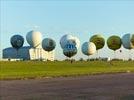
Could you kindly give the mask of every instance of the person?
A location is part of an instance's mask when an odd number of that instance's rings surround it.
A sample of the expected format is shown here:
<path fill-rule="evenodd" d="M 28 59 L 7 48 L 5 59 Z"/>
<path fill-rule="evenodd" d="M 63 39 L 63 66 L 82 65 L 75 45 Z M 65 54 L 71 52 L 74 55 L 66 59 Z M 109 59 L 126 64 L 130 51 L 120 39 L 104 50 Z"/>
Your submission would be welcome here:
<path fill-rule="evenodd" d="M 109 65 L 113 65 L 113 63 L 110 57 L 108 57 L 107 61 L 111 64 Z"/>
<path fill-rule="evenodd" d="M 73 60 L 71 60 L 71 63 L 73 63 Z"/>

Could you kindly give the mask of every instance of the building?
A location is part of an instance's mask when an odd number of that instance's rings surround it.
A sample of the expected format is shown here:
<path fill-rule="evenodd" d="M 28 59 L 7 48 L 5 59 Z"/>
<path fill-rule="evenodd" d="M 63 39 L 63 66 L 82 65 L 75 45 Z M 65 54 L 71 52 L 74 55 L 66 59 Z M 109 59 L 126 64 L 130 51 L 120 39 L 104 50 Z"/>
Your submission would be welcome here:
<path fill-rule="evenodd" d="M 8 60 L 12 59 L 16 59 L 31 60 L 39 60 L 48 61 L 46 60 L 54 61 L 54 50 L 50 52 L 48 52 L 44 50 L 41 48 L 32 48 L 29 46 L 26 46 L 22 47 L 18 50 L 17 50 L 14 48 L 10 47 L 3 50 L 3 59 L 10 59 Z"/>

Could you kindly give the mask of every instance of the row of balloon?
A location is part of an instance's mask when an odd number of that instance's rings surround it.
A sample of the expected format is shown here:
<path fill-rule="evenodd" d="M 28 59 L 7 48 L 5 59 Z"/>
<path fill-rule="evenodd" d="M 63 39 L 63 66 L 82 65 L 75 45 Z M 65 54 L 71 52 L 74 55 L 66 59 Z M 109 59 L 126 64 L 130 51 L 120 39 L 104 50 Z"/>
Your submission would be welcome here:
<path fill-rule="evenodd" d="M 129 33 L 122 36 L 124 37 L 120 38 L 119 36 L 115 35 L 110 36 L 107 40 L 107 44 L 108 48 L 114 51 L 114 55 L 115 55 L 115 51 L 116 51 L 121 48 L 122 44 L 124 48 L 129 50 L 134 49 L 134 34 L 131 34 Z M 103 36 L 98 34 L 97 35 L 93 35 L 90 39 L 89 41 L 91 42 L 85 42 L 82 46 L 82 51 L 84 54 L 89 56 L 90 55 L 94 54 L 96 51 L 97 50 L 98 52 L 98 50 L 103 48 L 105 44 L 105 40 Z M 120 52 L 122 52 L 121 49 Z M 129 58 L 131 58 L 130 56 Z M 115 57 L 116 59 L 116 56 Z"/>
<path fill-rule="evenodd" d="M 26 38 L 27 41 L 29 45 L 33 48 L 34 48 L 35 51 L 36 48 L 40 48 L 41 45 L 42 47 L 45 51 L 49 52 L 55 49 L 56 45 L 55 41 L 54 40 L 50 38 L 46 38 L 42 40 L 42 34 L 40 32 L 36 31 L 31 31 L 27 33 Z M 12 36 L 10 40 L 12 47 L 16 49 L 17 51 L 17 55 L 18 57 L 18 52 L 19 48 L 21 48 L 23 46 L 24 42 L 24 38 L 20 35 L 15 35 L 13 36 Z"/>
<path fill-rule="evenodd" d="M 119 36 L 114 35 L 108 38 L 107 42 L 108 48 L 114 51 L 115 54 L 115 51 L 119 50 L 121 48 L 122 44 L 124 48 L 129 50 L 130 51 L 132 49 L 134 49 L 134 34 L 131 34 L 129 33 L 122 36 L 124 37 L 120 38 Z M 129 57 L 131 60 L 131 56 L 129 51 Z M 119 51 L 122 52 L 122 50 Z"/>
<path fill-rule="evenodd" d="M 97 50 L 97 56 L 98 54 L 98 50 L 104 47 L 105 43 L 105 40 L 102 35 L 96 34 L 98 35 L 93 35 L 89 40 L 89 42 L 86 42 L 82 44 L 82 50 L 83 54 L 87 55 L 88 56 L 95 54 Z"/>
<path fill-rule="evenodd" d="M 55 41 L 54 40 L 50 38 L 46 38 L 42 40 L 42 34 L 39 32 L 35 31 L 31 31 L 27 33 L 26 38 L 27 42 L 29 43 L 31 47 L 35 48 L 39 48 L 38 47 L 41 43 L 44 50 L 49 52 L 55 49 L 56 45 Z M 111 36 L 107 39 L 107 44 L 108 48 L 114 51 L 115 51 L 121 48 L 121 46 L 122 44 L 124 48 L 129 49 L 129 50 L 134 49 L 134 34 L 125 34 L 122 38 L 122 39 L 118 36 L 115 35 Z M 80 45 L 80 42 L 78 38 L 67 34 L 62 37 L 60 41 L 61 48 L 63 49 L 63 54 L 68 57 L 70 58 L 75 55 L 77 54 L 78 49 Z M 105 44 L 105 40 L 103 36 L 99 34 L 95 35 L 93 35 L 88 42 L 83 43 L 82 48 L 82 50 L 83 54 L 88 55 L 92 55 L 97 51 L 98 53 L 98 50 L 103 48 Z M 18 53 L 18 49 L 22 47 L 24 43 L 24 38 L 20 35 L 15 35 L 11 37 L 11 43 L 12 47 L 14 47 L 17 51 Z"/>

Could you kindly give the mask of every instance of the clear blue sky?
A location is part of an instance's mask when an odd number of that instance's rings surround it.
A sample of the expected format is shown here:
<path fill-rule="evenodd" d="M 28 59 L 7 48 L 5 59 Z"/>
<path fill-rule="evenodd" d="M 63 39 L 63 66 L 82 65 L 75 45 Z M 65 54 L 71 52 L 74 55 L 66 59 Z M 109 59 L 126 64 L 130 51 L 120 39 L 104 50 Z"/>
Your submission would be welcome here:
<path fill-rule="evenodd" d="M 76 36 L 80 39 L 81 43 L 81 44 L 86 41 L 89 41 L 90 36 L 91 36 L 96 33 L 100 33 L 104 35 L 106 40 L 110 35 L 115 34 L 121 36 L 126 33 L 134 33 L 134 1 L 132 0 L 113 0 L 109 1 L 103 0 L 63 0 L 29 0 L 1 0 L 0 3 L 0 48 L 1 53 L 0 56 L 2 53 L 2 49 L 11 46 L 10 43 L 10 37 L 15 34 L 20 34 L 24 36 L 24 39 L 25 37 L 27 32 L 33 29 L 39 30 L 43 34 L 43 38 L 49 37 L 53 38 L 56 42 L 57 43 L 56 52 L 56 58 L 61 58 L 59 59 L 65 58 L 60 47 L 59 42 L 60 39 L 63 35 L 68 33 Z M 105 57 L 109 57 L 107 56 L 113 57 L 113 53 L 111 50 L 107 49 L 107 45 L 106 47 L 99 51 L 99 55 Z M 124 53 L 120 54 L 119 55 L 119 51 L 117 51 L 116 55 L 120 57 L 127 57 L 128 51 L 122 48 L 123 52 Z M 80 48 L 78 53 L 74 58 L 87 57 L 82 54 L 81 52 L 81 48 Z M 26 39 L 24 46 L 28 45 L 26 41 Z M 134 51 L 131 51 L 133 55 L 132 56 L 134 55 Z"/>

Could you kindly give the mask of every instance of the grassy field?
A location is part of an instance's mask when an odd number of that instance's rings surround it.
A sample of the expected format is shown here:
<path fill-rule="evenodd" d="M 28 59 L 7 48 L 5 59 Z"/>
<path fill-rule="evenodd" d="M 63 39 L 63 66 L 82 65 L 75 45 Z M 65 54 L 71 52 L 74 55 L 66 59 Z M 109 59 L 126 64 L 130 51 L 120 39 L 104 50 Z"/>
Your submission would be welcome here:
<path fill-rule="evenodd" d="M 81 61 L 71 63 L 67 61 L 61 62 L 49 62 L 31 61 L 23 61 L 19 62 L 0 62 L 0 80 L 7 79 L 24 79 L 48 77 L 65 77 L 70 76 L 87 75 L 100 74 L 111 73 L 128 72 L 134 72 L 134 61 L 115 61 L 110 64 L 109 62 L 99 61 L 95 61 L 85 62 L 87 61 L 79 62 Z"/>

